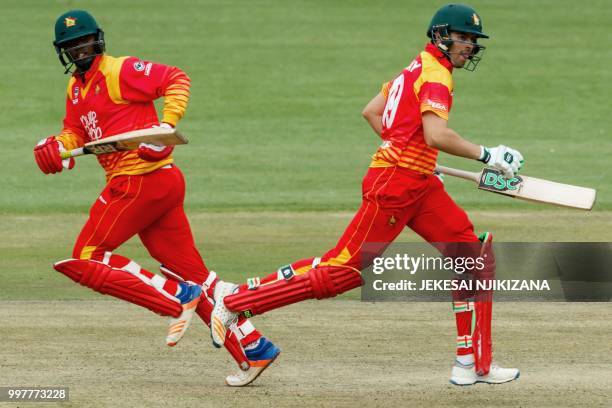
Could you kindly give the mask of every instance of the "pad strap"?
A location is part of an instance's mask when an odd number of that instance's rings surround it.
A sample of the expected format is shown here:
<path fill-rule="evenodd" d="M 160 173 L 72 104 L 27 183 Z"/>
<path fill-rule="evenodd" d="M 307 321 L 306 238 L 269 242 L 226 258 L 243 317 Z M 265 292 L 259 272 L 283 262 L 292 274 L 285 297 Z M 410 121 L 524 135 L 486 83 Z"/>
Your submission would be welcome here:
<path fill-rule="evenodd" d="M 230 327 L 225 338 L 224 346 L 242 370 L 249 370 L 250 365 L 237 336 L 235 335 L 234 327 Z M 210 319 L 213 308 L 211 300 L 207 297 L 204 297 L 197 306 L 196 312 L 208 327 L 210 327 Z"/>

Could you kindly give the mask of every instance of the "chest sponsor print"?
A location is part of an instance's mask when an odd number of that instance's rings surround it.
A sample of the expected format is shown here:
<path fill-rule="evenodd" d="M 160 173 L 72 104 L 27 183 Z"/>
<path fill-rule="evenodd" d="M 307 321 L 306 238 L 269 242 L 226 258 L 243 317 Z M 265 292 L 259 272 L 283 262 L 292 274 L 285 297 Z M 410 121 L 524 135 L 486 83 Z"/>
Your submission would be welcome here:
<path fill-rule="evenodd" d="M 98 125 L 97 113 L 94 111 L 90 111 L 85 115 L 80 116 L 80 120 L 88 135 L 90 141 L 98 140 L 102 138 L 102 129 Z"/>

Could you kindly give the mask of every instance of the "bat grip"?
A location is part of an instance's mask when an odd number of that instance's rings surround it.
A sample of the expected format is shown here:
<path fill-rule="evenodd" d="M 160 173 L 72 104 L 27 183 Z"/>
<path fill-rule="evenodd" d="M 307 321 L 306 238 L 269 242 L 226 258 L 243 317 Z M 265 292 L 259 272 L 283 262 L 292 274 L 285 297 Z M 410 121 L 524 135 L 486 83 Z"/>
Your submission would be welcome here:
<path fill-rule="evenodd" d="M 462 170 L 441 166 L 437 165 L 436 170 L 443 174 L 469 180 L 478 181 L 479 179 L 479 174 L 477 173 Z"/>
<path fill-rule="evenodd" d="M 83 147 L 75 149 L 68 151 L 64 151 L 60 153 L 62 160 L 77 156 L 79 156 L 85 154 Z"/>

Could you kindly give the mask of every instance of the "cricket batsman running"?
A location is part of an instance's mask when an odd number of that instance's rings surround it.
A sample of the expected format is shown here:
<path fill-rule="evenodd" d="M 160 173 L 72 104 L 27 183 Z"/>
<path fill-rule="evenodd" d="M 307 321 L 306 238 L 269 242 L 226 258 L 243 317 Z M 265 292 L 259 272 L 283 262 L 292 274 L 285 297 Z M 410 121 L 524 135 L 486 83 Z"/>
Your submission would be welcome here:
<path fill-rule="evenodd" d="M 248 283 L 240 286 L 224 282 L 217 284 L 214 294 L 215 304 L 211 318 L 212 341 L 222 345 L 227 336 L 226 328 L 240 316 L 249 317 L 304 300 L 329 298 L 362 285 L 361 270 L 370 265 L 374 257 L 379 256 L 406 226 L 434 245 L 446 256 L 481 256 L 488 261 L 477 279 L 492 279 L 495 267 L 491 233 L 485 233 L 479 238 L 466 214 L 447 194 L 440 179 L 434 173 L 438 151 L 470 159 L 479 160 L 511 177 L 520 169 L 523 159 L 519 152 L 503 145 L 489 148 L 471 143 L 449 127 L 447 123 L 453 95 L 453 69 L 463 68 L 474 71 L 485 48 L 477 42 L 480 38 L 490 38 L 482 32 L 481 17 L 469 5 L 449 4 L 436 11 L 427 31 L 430 41 L 422 52 L 393 80 L 384 84 L 381 91 L 365 107 L 363 115 L 382 141 L 363 180 L 362 205 L 335 247 L 321 257 L 302 260 L 283 267 L 267 277 L 249 279 Z M 451 373 L 451 382 L 458 385 L 470 385 L 478 382 L 503 383 L 519 378 L 519 369 L 508 369 L 492 364 L 491 329 L 491 292 L 453 292 L 453 306 L 457 327 L 457 358 Z M 365 243 L 383 243 L 374 250 L 364 248 Z"/>
<path fill-rule="evenodd" d="M 213 304 L 212 295 L 217 282 L 216 274 L 208 270 L 195 246 L 191 230 L 183 208 L 185 189 L 184 177 L 172 158 L 173 146 L 160 146 L 142 143 L 138 149 L 96 156 L 106 174 L 107 184 L 90 209 L 89 218 L 78 236 L 71 259 L 58 262 L 53 267 L 71 279 L 98 292 L 116 297 L 149 309 L 157 314 L 171 317 L 166 343 L 173 347 L 183 336 L 196 312 L 208 326 Z M 72 10 L 60 16 L 56 21 L 54 46 L 66 73 L 73 71 L 66 92 L 66 112 L 61 133 L 41 140 L 34 149 L 35 160 L 44 174 L 51 174 L 74 168 L 74 158 L 61 160 L 61 152 L 81 147 L 86 143 L 129 131 L 151 127 L 174 127 L 184 114 L 190 94 L 190 78 L 180 69 L 131 57 L 116 58 L 105 54 L 104 32 L 88 12 L 81 10 Z M 226 378 L 227 385 L 240 386 L 252 382 L 279 354 L 280 350 L 260 334 L 247 319 L 241 318 L 235 323 L 222 343 L 242 370 Z M 162 276 L 146 270 L 133 261 L 113 251 L 137 233 L 153 258 L 160 262 Z M 164 98 L 163 115 L 160 123 L 153 101 L 160 97 Z"/>

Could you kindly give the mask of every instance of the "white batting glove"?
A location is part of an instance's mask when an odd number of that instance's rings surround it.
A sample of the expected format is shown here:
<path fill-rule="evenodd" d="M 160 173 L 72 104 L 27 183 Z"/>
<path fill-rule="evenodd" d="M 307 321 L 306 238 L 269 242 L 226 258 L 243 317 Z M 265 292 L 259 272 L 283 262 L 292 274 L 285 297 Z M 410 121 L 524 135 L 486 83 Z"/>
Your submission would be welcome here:
<path fill-rule="evenodd" d="M 165 150 L 166 146 L 162 146 L 150 143 L 146 143 L 142 142 L 144 143 L 140 143 L 139 147 L 148 149 L 152 150 L 156 152 L 161 152 L 164 148 Z M 163 122 L 158 125 L 153 125 L 152 128 L 158 128 L 173 129 L 172 125 L 168 124 L 168 123 Z"/>
<path fill-rule="evenodd" d="M 524 162 L 522 154 L 516 150 L 503 145 L 500 145 L 496 147 L 488 148 L 481 145 L 481 152 L 479 160 L 493 168 L 501 171 L 506 178 L 513 178 L 520 170 Z"/>
<path fill-rule="evenodd" d="M 75 162 L 74 158 L 70 157 L 72 158 L 64 159 L 62 160 L 62 164 L 63 168 L 70 170 L 74 167 L 75 163 Z M 58 140 L 58 145 L 60 153 L 62 153 L 66 151 L 66 150 L 62 142 Z"/>
<path fill-rule="evenodd" d="M 150 143 L 140 143 L 139 147 L 137 151 L 139 157 L 144 160 L 153 162 L 162 160 L 168 157 L 172 152 L 175 146 L 168 146 L 158 145 Z M 159 125 L 154 125 L 153 128 L 163 128 L 172 129 L 173 127 L 169 124 L 163 122 Z"/>

